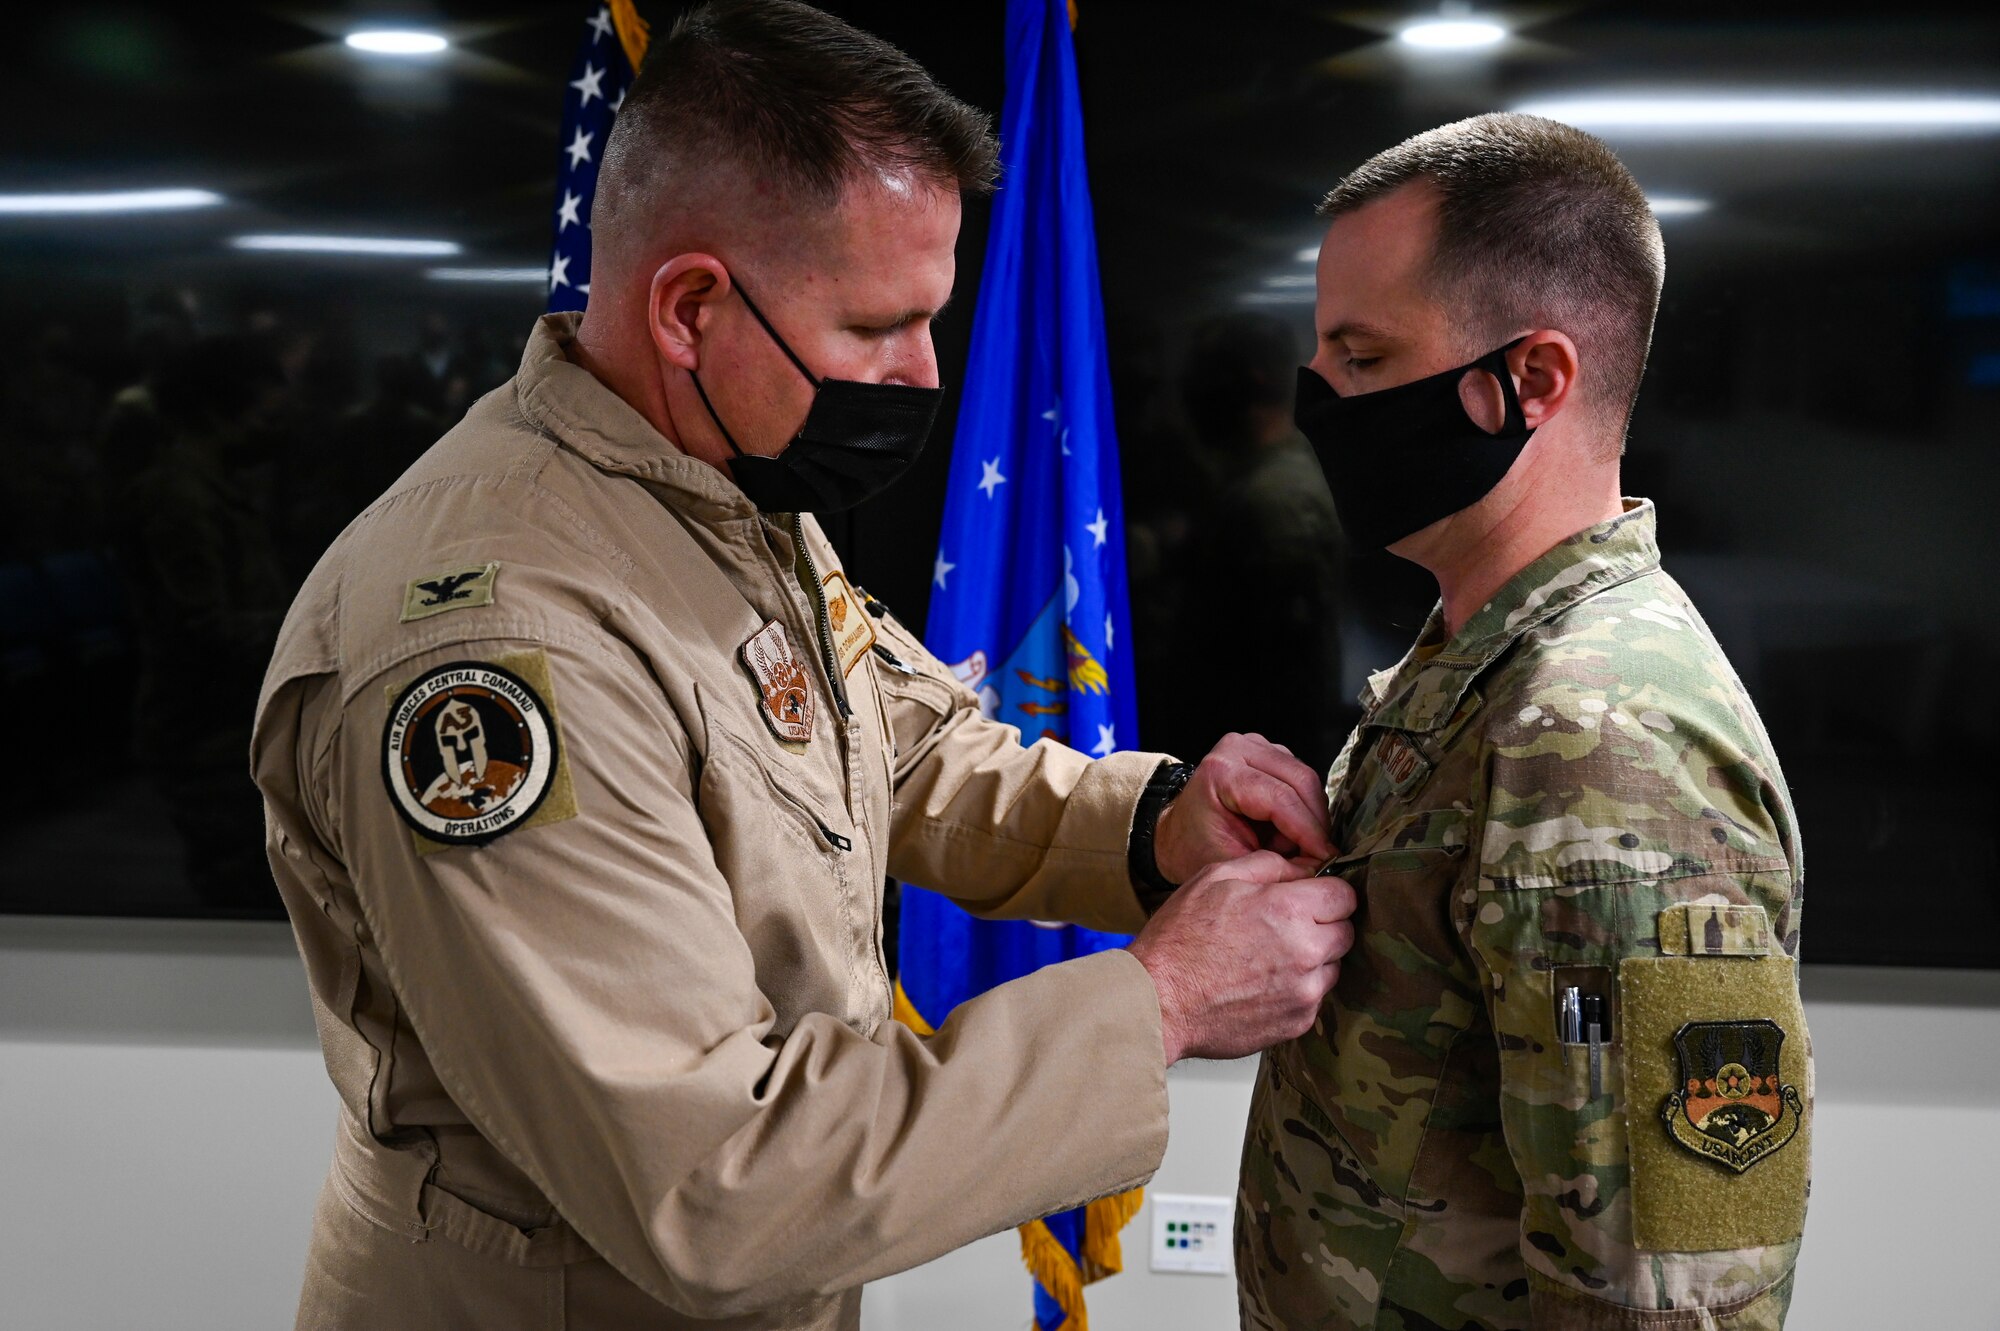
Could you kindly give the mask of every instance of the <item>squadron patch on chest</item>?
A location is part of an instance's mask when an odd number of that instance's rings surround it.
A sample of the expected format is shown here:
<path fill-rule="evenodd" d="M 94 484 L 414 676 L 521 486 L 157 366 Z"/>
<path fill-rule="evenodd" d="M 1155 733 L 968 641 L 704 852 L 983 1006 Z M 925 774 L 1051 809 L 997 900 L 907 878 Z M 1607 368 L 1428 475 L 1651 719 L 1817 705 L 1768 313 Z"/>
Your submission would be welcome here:
<path fill-rule="evenodd" d="M 837 569 L 824 578 L 824 592 L 830 627 L 843 678 L 847 677 L 876 643 L 877 635 L 871 616 L 864 609 L 860 596 Z"/>
<path fill-rule="evenodd" d="M 536 817 L 555 786 L 559 762 L 557 727 L 544 697 L 523 675 L 490 662 L 460 661 L 433 668 L 392 696 L 383 738 L 383 776 L 395 810 L 431 847 L 485 844 Z M 575 806 L 565 781 L 562 798 L 547 811 L 558 817 L 571 816 Z"/>
<path fill-rule="evenodd" d="M 761 691 L 763 717 L 779 741 L 791 744 L 806 744 L 812 737 L 813 705 L 808 676 L 781 623 L 773 619 L 742 645 L 740 653 Z"/>

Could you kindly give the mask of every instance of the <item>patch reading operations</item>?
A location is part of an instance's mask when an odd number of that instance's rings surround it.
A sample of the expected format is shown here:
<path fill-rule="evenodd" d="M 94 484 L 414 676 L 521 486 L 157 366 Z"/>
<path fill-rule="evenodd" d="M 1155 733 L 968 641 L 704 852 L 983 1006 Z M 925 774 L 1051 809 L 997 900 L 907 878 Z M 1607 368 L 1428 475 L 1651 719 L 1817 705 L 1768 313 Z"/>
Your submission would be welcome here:
<path fill-rule="evenodd" d="M 522 677 L 490 663 L 463 661 L 436 667 L 409 685 L 392 701 L 384 732 L 383 775 L 392 800 L 402 818 L 423 836 L 446 845 L 476 845 L 488 842 L 530 818 L 548 794 L 558 761 L 556 733 L 546 703 Z"/>

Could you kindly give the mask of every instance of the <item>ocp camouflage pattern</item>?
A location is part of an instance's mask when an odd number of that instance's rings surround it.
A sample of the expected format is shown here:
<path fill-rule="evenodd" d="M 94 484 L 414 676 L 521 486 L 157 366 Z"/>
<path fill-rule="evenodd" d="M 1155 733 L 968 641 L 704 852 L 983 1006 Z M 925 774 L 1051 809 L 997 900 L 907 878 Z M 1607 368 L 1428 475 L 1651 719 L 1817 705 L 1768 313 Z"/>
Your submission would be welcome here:
<path fill-rule="evenodd" d="M 1358 888 L 1357 942 L 1314 1030 L 1264 1056 L 1246 1140 L 1235 1233 L 1243 1326 L 1289 1330 L 1639 1326 L 1781 1327 L 1799 1239 L 1750 1249 L 1656 1253 L 1634 1246 L 1627 1133 L 1666 1131 L 1657 1106 L 1624 1103 L 1616 1010 L 1594 1100 L 1583 1051 L 1557 1040 L 1556 978 L 1613 993 L 1621 959 L 1660 956 L 1659 915 L 1682 902 L 1755 908 L 1718 913 L 1722 952 L 1797 948 L 1803 865 L 1793 811 L 1766 733 L 1720 647 L 1659 560 L 1651 503 L 1628 500 L 1624 515 L 1578 534 L 1532 563 L 1449 639 L 1437 611 L 1405 660 L 1369 680 L 1364 717 L 1328 776 L 1338 873 Z M 1716 1170 L 1714 1205 L 1727 1208 L 1731 1174 Z M 1690 967 L 1737 964 L 1727 955 L 1688 958 Z M 1687 913 L 1708 940 L 1707 912 Z"/>

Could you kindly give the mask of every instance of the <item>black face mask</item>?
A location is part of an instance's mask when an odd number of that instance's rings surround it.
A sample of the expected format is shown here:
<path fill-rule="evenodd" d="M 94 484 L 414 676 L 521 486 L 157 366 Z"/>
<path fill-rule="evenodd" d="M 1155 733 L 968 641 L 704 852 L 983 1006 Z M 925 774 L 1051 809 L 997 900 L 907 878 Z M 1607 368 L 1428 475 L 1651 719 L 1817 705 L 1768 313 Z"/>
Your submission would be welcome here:
<path fill-rule="evenodd" d="M 736 456 L 728 462 L 737 485 L 761 511 L 829 513 L 846 510 L 883 490 L 906 471 L 922 451 L 943 396 L 941 388 L 817 378 L 806 367 L 737 283 L 734 289 L 771 338 L 817 390 L 803 427 L 782 453 L 774 457 L 745 454 L 720 420 L 697 375 L 691 376 L 707 412 Z"/>
<path fill-rule="evenodd" d="M 1478 502 L 1504 478 L 1534 432 L 1526 424 L 1505 356 L 1521 338 L 1464 366 L 1406 384 L 1370 393 L 1341 396 L 1309 367 L 1300 367 L 1295 412 L 1296 424 L 1312 446 L 1331 489 L 1339 519 L 1350 542 L 1360 548 L 1384 548 Z M 1467 375 L 1482 372 L 1497 378 L 1505 401 L 1505 418 L 1498 433 L 1488 434 L 1470 419 L 1460 398 L 1460 385 Z"/>

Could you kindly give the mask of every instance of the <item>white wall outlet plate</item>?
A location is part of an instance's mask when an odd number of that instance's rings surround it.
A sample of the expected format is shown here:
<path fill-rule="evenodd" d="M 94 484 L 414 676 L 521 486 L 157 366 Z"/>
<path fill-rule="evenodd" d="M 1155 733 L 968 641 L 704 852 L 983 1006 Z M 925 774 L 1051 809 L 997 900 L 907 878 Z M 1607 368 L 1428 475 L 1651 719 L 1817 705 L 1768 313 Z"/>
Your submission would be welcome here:
<path fill-rule="evenodd" d="M 1233 1271 L 1232 1253 L 1233 1197 L 1148 1193 L 1151 1240 L 1151 1270 L 1158 1272 L 1181 1272 L 1226 1275 Z"/>

